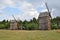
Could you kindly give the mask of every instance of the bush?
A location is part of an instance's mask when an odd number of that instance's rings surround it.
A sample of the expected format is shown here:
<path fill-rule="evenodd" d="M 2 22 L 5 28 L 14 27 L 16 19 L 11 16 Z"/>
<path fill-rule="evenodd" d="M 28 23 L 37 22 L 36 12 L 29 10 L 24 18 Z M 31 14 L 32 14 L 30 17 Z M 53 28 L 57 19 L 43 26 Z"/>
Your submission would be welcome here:
<path fill-rule="evenodd" d="M 58 29 L 57 24 L 56 23 L 52 24 L 52 27 L 50 28 L 54 29 Z"/>
<path fill-rule="evenodd" d="M 33 23 L 28 23 L 30 24 L 26 24 L 26 29 L 29 30 L 33 30 L 37 29 L 38 25 L 39 24 Z"/>

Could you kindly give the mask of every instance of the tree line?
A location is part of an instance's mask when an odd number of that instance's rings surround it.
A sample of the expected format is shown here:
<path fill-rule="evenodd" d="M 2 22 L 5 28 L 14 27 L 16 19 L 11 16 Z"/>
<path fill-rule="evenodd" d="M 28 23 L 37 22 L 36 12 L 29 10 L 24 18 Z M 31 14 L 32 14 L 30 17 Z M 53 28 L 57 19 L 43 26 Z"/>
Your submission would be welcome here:
<path fill-rule="evenodd" d="M 25 30 L 37 30 L 38 28 L 38 19 L 34 18 L 29 21 L 25 20 L 26 21 L 19 20 L 18 22 L 20 26 L 18 27 Z M 56 17 L 56 18 L 51 19 L 51 29 L 60 29 L 60 17 Z M 2 20 L 4 21 L 0 21 L 0 29 L 9 29 L 10 27 L 10 21 L 6 20 Z"/>

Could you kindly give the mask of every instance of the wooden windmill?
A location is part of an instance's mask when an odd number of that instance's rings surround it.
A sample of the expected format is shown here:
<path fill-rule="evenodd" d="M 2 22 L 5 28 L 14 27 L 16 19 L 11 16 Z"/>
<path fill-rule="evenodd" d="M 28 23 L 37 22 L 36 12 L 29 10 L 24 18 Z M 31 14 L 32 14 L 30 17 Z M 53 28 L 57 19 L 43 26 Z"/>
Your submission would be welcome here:
<path fill-rule="evenodd" d="M 15 20 L 11 20 L 10 23 L 10 29 L 13 30 L 17 30 L 19 26 L 18 22 L 15 18 L 13 14 L 12 16 L 14 19 Z"/>
<path fill-rule="evenodd" d="M 47 3 L 45 3 L 47 10 L 47 12 L 41 12 L 38 18 L 39 20 L 39 29 L 44 30 L 50 30 L 51 28 L 51 21 L 50 23 L 51 17 L 51 13 L 50 15 L 51 11 L 50 13 L 48 6 L 47 7 Z"/>

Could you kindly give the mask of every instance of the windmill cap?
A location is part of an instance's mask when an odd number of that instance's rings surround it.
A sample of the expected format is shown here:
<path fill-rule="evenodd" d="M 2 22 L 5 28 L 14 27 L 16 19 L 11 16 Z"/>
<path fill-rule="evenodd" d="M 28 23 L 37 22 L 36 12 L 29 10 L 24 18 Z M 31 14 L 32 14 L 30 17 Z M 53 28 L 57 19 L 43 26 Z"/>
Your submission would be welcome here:
<path fill-rule="evenodd" d="M 41 12 L 39 16 L 39 17 L 50 16 L 50 12 Z"/>

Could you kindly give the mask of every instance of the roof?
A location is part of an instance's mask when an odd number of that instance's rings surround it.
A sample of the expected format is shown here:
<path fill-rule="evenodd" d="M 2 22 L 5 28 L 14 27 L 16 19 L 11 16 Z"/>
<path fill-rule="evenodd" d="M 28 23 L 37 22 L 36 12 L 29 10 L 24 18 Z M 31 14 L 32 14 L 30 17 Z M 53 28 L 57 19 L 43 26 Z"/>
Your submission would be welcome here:
<path fill-rule="evenodd" d="M 14 20 L 10 20 L 10 22 L 17 22 Z"/>
<path fill-rule="evenodd" d="M 39 15 L 39 17 L 50 16 L 51 18 L 50 12 L 41 12 Z"/>

